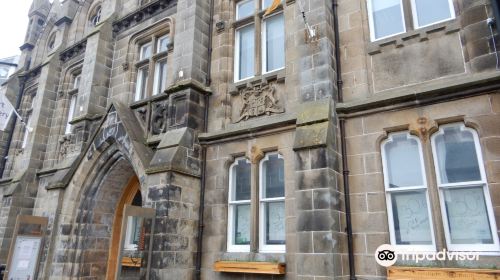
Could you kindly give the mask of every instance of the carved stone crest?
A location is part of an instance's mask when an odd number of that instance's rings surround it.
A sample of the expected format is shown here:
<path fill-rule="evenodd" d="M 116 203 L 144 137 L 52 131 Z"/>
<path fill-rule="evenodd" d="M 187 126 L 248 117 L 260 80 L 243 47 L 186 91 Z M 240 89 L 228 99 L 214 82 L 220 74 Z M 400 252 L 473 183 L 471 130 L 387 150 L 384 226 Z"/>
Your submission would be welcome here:
<path fill-rule="evenodd" d="M 153 135 L 157 135 L 166 132 L 168 121 L 168 104 L 167 102 L 164 102 L 160 103 L 154 103 L 151 118 L 151 131 Z"/>
<path fill-rule="evenodd" d="M 240 111 L 240 118 L 234 123 L 237 123 L 243 120 L 247 120 L 252 117 L 260 116 L 265 114 L 270 115 L 274 113 L 282 113 L 285 111 L 282 107 L 278 105 L 278 99 L 274 95 L 275 91 L 275 86 L 271 84 L 261 84 L 252 87 L 241 90 L 240 95 L 243 101 L 243 105 Z"/>

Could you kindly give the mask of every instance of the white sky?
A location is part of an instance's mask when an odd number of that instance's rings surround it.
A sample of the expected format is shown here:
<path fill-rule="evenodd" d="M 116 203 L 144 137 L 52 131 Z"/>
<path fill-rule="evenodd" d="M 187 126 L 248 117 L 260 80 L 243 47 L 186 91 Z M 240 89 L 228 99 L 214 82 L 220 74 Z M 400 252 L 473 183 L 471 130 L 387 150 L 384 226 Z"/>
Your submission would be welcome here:
<path fill-rule="evenodd" d="M 0 58 L 2 58 L 20 54 L 19 48 L 23 43 L 28 23 L 28 13 L 32 0 L 0 0 Z"/>

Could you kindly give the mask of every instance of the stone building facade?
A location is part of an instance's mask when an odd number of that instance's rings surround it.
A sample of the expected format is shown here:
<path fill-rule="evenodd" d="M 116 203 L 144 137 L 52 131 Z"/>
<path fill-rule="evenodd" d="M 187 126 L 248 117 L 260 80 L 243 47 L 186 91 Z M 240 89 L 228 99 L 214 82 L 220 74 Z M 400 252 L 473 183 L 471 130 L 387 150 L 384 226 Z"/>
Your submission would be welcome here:
<path fill-rule="evenodd" d="M 417 264 L 399 259 L 395 266 L 447 268 L 454 273 L 476 267 L 498 274 L 500 249 L 498 239 L 500 220 L 500 77 L 496 47 L 500 47 L 494 19 L 496 0 L 442 0 L 433 2 L 414 0 L 284 0 L 268 14 L 272 0 L 68 0 L 62 1 L 34 0 L 18 69 L 1 88 L 23 118 L 15 118 L 3 134 L 0 191 L 0 260 L 12 271 L 13 245 L 20 233 L 16 223 L 21 215 L 47 218 L 36 269 L 37 279 L 130 279 L 386 279 L 387 269 L 377 264 L 374 253 L 381 243 L 419 252 L 470 251 L 479 253 L 480 261 L 429 261 Z M 231 261 L 245 269 L 245 273 L 223 272 Z M 264 263 L 276 270 L 264 271 Z"/>

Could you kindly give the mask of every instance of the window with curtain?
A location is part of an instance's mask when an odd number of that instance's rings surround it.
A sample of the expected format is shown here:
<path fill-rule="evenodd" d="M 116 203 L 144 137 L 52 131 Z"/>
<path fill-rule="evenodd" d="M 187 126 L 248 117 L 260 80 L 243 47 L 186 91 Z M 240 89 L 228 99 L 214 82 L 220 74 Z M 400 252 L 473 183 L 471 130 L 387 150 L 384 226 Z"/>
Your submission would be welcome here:
<path fill-rule="evenodd" d="M 384 178 L 391 242 L 394 245 L 402 247 L 417 248 L 423 250 L 435 251 L 435 246 L 432 223 L 422 151 L 420 140 L 416 136 L 411 136 L 408 132 L 392 133 L 382 144 L 382 153 Z"/>
<path fill-rule="evenodd" d="M 494 217 L 486 179 L 479 140 L 476 132 L 472 129 L 468 128 L 462 123 L 441 126 L 439 131 L 432 136 L 432 145 L 438 185 L 440 193 L 441 205 L 446 239 L 449 250 L 480 251 L 495 251 L 499 249 Z"/>
<path fill-rule="evenodd" d="M 281 69 L 285 68 L 285 36 L 284 15 L 281 9 L 277 9 L 270 14 L 261 16 L 259 12 L 264 10 L 272 4 L 273 0 L 245 0 L 236 3 L 236 16 L 234 74 L 234 81 L 236 82 Z M 261 34 L 256 34 L 255 30 L 262 30 Z M 258 47 L 261 46 L 261 51 L 257 52 Z M 255 66 L 260 61 L 260 66 Z"/>
<path fill-rule="evenodd" d="M 137 75 L 135 88 L 134 101 L 139 101 L 148 97 L 163 93 L 167 87 L 167 66 L 168 48 L 170 41 L 168 34 L 167 35 L 157 36 L 153 35 L 150 40 L 139 46 L 138 62 L 136 62 Z"/>

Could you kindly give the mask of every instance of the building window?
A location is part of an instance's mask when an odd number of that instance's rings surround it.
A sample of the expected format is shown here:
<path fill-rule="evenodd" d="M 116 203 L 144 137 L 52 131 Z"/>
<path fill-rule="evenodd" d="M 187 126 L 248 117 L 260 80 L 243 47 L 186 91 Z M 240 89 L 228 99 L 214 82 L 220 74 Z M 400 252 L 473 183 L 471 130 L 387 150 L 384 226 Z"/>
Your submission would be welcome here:
<path fill-rule="evenodd" d="M 239 81 L 284 68 L 285 64 L 284 16 L 282 11 L 278 10 L 270 15 L 256 21 L 249 18 L 255 15 L 259 10 L 263 10 L 273 3 L 269 0 L 258 1 L 260 8 L 257 12 L 255 9 L 257 0 L 245 0 L 236 4 L 236 25 L 238 26 L 235 31 L 235 38 L 234 81 Z M 257 54 L 261 54 L 259 58 L 261 68 L 255 66 Z M 255 36 L 255 30 L 260 29 L 263 31 L 261 36 Z M 263 51 L 257 53 L 256 46 L 259 46 L 259 40 Z"/>
<path fill-rule="evenodd" d="M 455 17 L 455 13 L 452 0 L 412 0 L 412 6 L 413 16 L 415 28 L 424 27 L 451 19 Z"/>
<path fill-rule="evenodd" d="M 125 234 L 124 250 L 129 251 L 143 250 L 144 243 L 143 240 L 144 236 L 143 229 L 143 218 L 136 216 L 127 216 L 127 224 Z M 133 200 L 132 205 L 142 207 L 142 197 L 140 191 L 138 191 Z"/>
<path fill-rule="evenodd" d="M 102 11 L 101 5 L 97 5 L 93 10 L 89 19 L 91 26 L 95 27 L 96 26 L 100 23 L 101 19 L 101 15 Z"/>
<path fill-rule="evenodd" d="M 382 143 L 382 154 L 387 207 L 390 231 L 391 243 L 400 247 L 405 247 L 418 248 L 425 251 L 435 251 L 435 246 L 430 207 L 427 188 L 424 164 L 420 140 L 406 132 L 390 134 L 387 140 Z"/>
<path fill-rule="evenodd" d="M 253 230 L 258 236 L 258 246 L 260 252 L 285 252 L 285 195 L 284 172 L 284 161 L 280 154 L 274 153 L 269 153 L 258 163 L 253 168 L 253 163 L 244 158 L 238 158 L 229 168 L 229 183 L 228 244 L 227 250 L 230 252 L 249 252 L 252 245 L 257 246 L 257 240 L 251 240 Z M 258 173 L 258 179 L 255 186 L 252 186 L 252 170 Z M 252 201 L 252 192 L 256 193 L 258 200 Z M 259 209 L 257 218 L 253 214 L 252 209 Z"/>
<path fill-rule="evenodd" d="M 154 37 L 148 42 L 142 44 L 139 48 L 139 60 L 136 64 L 137 70 L 136 88 L 135 90 L 134 101 L 138 101 L 148 97 L 148 96 L 160 94 L 165 91 L 167 82 L 167 57 L 170 40 L 168 35 L 158 37 Z M 152 76 L 152 80 L 148 78 Z"/>
<path fill-rule="evenodd" d="M 47 47 L 48 45 L 48 50 L 50 51 L 54 49 L 56 44 L 56 37 L 57 33 L 55 32 L 53 33 L 49 36 L 48 44 Z"/>
<path fill-rule="evenodd" d="M 269 251 L 272 252 L 285 252 L 285 195 L 284 172 L 284 160 L 278 153 L 269 154 L 260 162 L 260 178 L 259 189 L 260 205 L 259 226 L 260 230 L 259 239 L 260 243 L 259 246 L 261 252 Z"/>
<path fill-rule="evenodd" d="M 442 212 L 446 239 L 449 250 L 466 251 L 499 251 L 498 237 L 487 183 L 479 140 L 477 133 L 473 130 L 460 123 L 441 126 L 439 131 L 431 137 L 438 186 L 440 194 Z"/>
<path fill-rule="evenodd" d="M 21 148 L 24 149 L 26 148 L 29 138 L 31 127 L 32 119 L 32 115 L 31 110 L 27 115 L 24 121 L 25 121 L 24 128 L 24 133 Z"/>
<path fill-rule="evenodd" d="M 229 192 L 229 203 L 228 226 L 229 230 L 228 235 L 228 251 L 241 251 L 246 252 L 250 251 L 251 219 L 251 164 L 246 158 L 239 158 L 231 166 L 229 179 L 230 183 Z"/>
<path fill-rule="evenodd" d="M 70 100 L 68 110 L 67 121 L 66 123 L 65 134 L 71 134 L 72 132 L 72 126 L 70 123 L 73 119 L 76 114 L 78 95 L 78 91 L 80 84 L 81 78 L 81 74 L 75 74 L 77 75 L 73 75 L 73 78 L 70 91 L 69 92 Z"/>
<path fill-rule="evenodd" d="M 411 0 L 411 6 L 405 7 L 408 3 L 402 0 L 367 0 L 370 27 L 371 39 L 373 41 L 385 38 L 406 32 L 407 30 L 419 28 L 446 21 L 455 18 L 455 14 L 452 0 Z M 411 14 L 405 15 L 405 11 L 411 11 Z M 405 20 L 413 17 L 413 21 L 409 20 Z M 413 22 L 413 26 L 411 26 L 410 22 Z"/>

